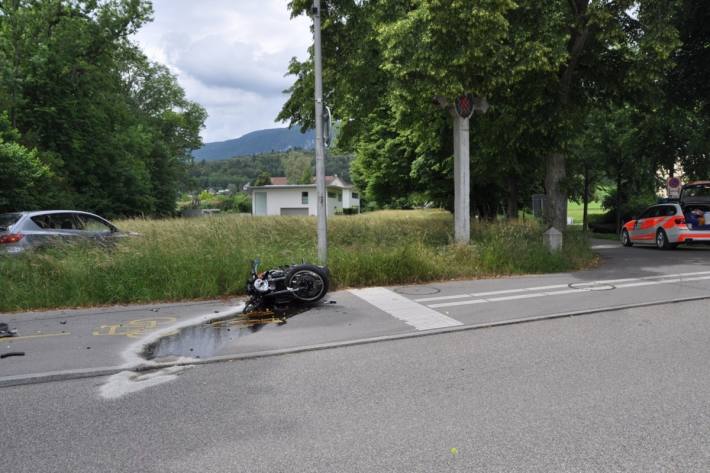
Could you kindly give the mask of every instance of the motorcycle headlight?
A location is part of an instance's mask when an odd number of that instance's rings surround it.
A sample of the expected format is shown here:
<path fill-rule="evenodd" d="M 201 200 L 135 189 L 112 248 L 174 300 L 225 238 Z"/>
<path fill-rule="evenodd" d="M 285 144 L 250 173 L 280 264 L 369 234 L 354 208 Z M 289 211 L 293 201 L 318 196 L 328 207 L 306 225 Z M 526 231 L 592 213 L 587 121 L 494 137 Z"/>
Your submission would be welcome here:
<path fill-rule="evenodd" d="M 269 291 L 269 283 L 267 280 L 261 279 L 256 279 L 253 284 L 255 289 L 259 292 L 265 293 Z"/>

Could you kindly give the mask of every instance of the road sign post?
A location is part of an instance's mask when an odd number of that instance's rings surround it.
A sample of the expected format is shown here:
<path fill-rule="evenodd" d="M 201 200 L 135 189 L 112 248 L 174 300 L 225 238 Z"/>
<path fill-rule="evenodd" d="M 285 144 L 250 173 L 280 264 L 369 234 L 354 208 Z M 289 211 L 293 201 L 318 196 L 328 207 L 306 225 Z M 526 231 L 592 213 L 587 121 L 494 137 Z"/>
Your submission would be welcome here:
<path fill-rule="evenodd" d="M 680 194 L 682 187 L 682 183 L 680 179 L 676 177 L 670 177 L 667 181 L 668 198 L 673 199 L 680 199 Z"/>
<path fill-rule="evenodd" d="M 455 221 L 454 230 L 455 241 L 459 243 L 468 244 L 470 240 L 470 118 L 475 110 L 485 114 L 489 107 L 486 98 L 475 97 L 471 94 L 465 94 L 455 99 L 453 107 L 445 98 L 438 97 L 434 100 L 441 106 L 447 109 L 453 118 L 454 140 L 454 217 Z"/>

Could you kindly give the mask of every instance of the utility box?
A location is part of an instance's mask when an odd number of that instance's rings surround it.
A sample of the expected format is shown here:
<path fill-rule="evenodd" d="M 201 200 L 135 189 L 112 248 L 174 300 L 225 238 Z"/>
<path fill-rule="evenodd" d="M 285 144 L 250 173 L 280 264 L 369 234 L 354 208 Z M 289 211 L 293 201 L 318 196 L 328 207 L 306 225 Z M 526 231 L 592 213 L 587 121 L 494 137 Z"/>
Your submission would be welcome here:
<path fill-rule="evenodd" d="M 563 236 L 562 232 L 555 228 L 551 227 L 544 233 L 543 238 L 544 245 L 552 252 L 557 252 L 561 250 L 563 241 Z"/>

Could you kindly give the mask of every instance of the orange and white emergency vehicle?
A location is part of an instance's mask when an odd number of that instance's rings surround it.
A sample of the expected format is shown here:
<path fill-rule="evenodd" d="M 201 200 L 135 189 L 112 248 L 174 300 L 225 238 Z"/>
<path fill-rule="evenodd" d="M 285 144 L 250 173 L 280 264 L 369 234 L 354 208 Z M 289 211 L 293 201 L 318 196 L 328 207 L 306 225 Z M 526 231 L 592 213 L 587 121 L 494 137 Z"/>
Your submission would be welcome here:
<path fill-rule="evenodd" d="M 647 244 L 654 245 L 661 249 L 672 249 L 681 244 L 710 244 L 710 181 L 700 181 L 687 184 L 683 188 L 678 202 L 670 202 L 654 205 L 646 209 L 639 217 L 624 224 L 621 234 L 621 241 L 626 246 L 632 246 L 636 244 Z"/>

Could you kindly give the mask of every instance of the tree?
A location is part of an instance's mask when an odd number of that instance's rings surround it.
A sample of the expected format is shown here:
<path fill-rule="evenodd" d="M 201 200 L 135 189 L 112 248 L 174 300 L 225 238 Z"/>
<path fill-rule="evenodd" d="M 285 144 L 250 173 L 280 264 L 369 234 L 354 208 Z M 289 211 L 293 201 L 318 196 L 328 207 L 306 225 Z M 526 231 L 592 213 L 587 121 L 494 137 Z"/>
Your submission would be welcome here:
<path fill-rule="evenodd" d="M 440 155 L 442 144 L 440 131 L 448 126 L 449 116 L 432 102 L 436 96 L 455 97 L 468 91 L 484 95 L 497 78 L 489 73 L 503 57 L 501 43 L 507 32 L 506 12 L 515 5 L 509 0 L 452 2 L 422 1 L 356 2 L 341 0 L 324 2 L 323 13 L 325 99 L 342 125 L 338 142 L 341 148 L 355 151 L 355 160 L 352 166 L 353 180 L 370 199 L 380 200 L 380 204 L 393 203 L 418 190 L 427 178 L 440 179 L 427 173 L 413 174 L 413 164 Z M 289 92 L 291 96 L 278 118 L 307 127 L 312 126 L 312 70 L 309 60 L 303 63 L 293 60 L 289 69 L 298 79 Z M 291 3 L 293 15 L 307 13 L 311 3 L 301 0 Z M 452 179 L 448 174 L 449 186 L 452 192 Z M 441 172 L 451 171 L 440 167 Z"/>
<path fill-rule="evenodd" d="M 299 153 L 289 153 L 283 157 L 283 167 L 289 184 L 311 184 L 311 169 L 313 161 L 313 157 L 311 155 Z M 304 180 L 305 178 L 306 182 L 300 182 Z"/>
<path fill-rule="evenodd" d="M 297 181 L 296 183 L 299 184 L 312 184 L 314 179 L 312 171 L 310 166 L 304 168 L 302 173 L 300 177 Z"/>
<path fill-rule="evenodd" d="M 36 150 L 39 158 L 55 173 L 52 207 L 74 206 L 111 216 L 145 214 L 166 215 L 174 212 L 178 184 L 191 160 L 189 150 L 200 146 L 199 131 L 205 121 L 205 112 L 201 107 L 186 100 L 175 79 L 166 68 L 150 62 L 129 38 L 151 18 L 152 10 L 150 2 L 143 0 L 114 0 L 98 2 L 94 0 L 0 0 L 0 59 L 5 59 L 0 68 L 0 107 L 9 111 L 11 120 L 19 131 L 23 145 Z"/>
<path fill-rule="evenodd" d="M 648 0 L 556 0 L 545 2 L 406 0 L 373 1 L 329 0 L 323 6 L 324 70 L 325 97 L 342 123 L 341 145 L 356 152 L 352 169 L 355 182 L 380 203 L 401 201 L 408 193 L 425 191 L 437 195 L 440 202 L 448 201 L 441 189 L 450 189 L 450 138 L 448 117 L 431 102 L 435 96 L 453 97 L 467 91 L 490 97 L 491 115 L 473 120 L 472 182 L 483 171 L 489 186 L 473 185 L 473 203 L 480 215 L 495 213 L 503 199 L 509 215 L 514 216 L 520 193 L 540 188 L 540 184 L 529 179 L 543 177 L 548 200 L 546 222 L 563 229 L 566 224 L 566 204 L 572 181 L 567 172 L 569 150 L 584 128 L 586 115 L 600 103 L 652 100 L 670 64 L 670 54 L 678 45 L 677 32 L 670 21 L 676 8 L 676 1 Z M 289 71 L 298 77 L 279 118 L 307 127 L 312 124 L 312 69 L 309 62 L 293 61 Z M 297 0 L 290 3 L 294 16 L 308 11 L 309 0 Z"/>
<path fill-rule="evenodd" d="M 271 178 L 270 174 L 266 171 L 262 171 L 258 176 L 254 182 L 253 186 L 260 186 L 271 185 Z"/>
<path fill-rule="evenodd" d="M 44 193 L 51 175 L 49 168 L 40 161 L 36 150 L 30 150 L 18 143 L 19 133 L 11 127 L 7 114 L 0 114 L 0 213 L 16 210 L 30 210 L 39 206 L 43 201 Z"/>

